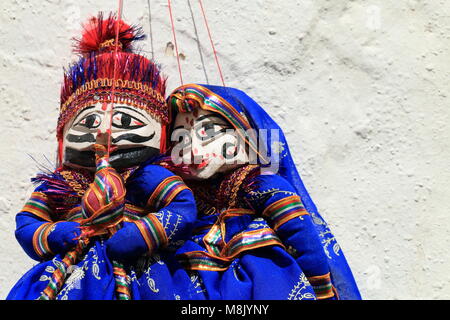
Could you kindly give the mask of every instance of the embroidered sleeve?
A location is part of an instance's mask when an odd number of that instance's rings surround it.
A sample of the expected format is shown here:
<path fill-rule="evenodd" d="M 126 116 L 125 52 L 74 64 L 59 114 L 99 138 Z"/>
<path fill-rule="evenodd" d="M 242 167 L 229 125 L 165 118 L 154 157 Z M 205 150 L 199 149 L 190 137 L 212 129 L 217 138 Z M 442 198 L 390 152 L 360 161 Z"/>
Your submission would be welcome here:
<path fill-rule="evenodd" d="M 311 217 L 304 207 L 301 200 L 292 185 L 278 175 L 260 175 L 250 182 L 253 186 L 245 196 L 251 206 L 266 219 L 296 260 L 303 271 L 315 290 L 316 294 L 319 299 L 331 297 L 335 295 L 331 289 L 331 281 L 329 275 L 329 267 L 327 258 Z"/>
<path fill-rule="evenodd" d="M 29 199 L 26 203 L 21 212 L 28 212 L 43 220 L 48 221 L 52 221 L 51 216 L 51 211 L 48 205 L 48 198 L 46 194 L 42 192 L 36 191 L 31 194 Z"/>
<path fill-rule="evenodd" d="M 137 220 L 132 222 L 135 223 L 144 239 L 147 245 L 149 252 L 153 252 L 157 249 L 166 247 L 168 243 L 167 235 L 162 225 L 155 215 L 150 214 Z"/>
<path fill-rule="evenodd" d="M 21 211 L 16 216 L 16 230 L 15 232 L 16 238 L 26 253 L 32 258 L 39 261 L 51 257 L 53 254 L 50 249 L 47 242 L 47 237 L 53 228 L 54 224 L 51 218 L 52 212 L 48 204 L 48 199 L 46 195 L 43 191 L 44 187 L 40 186 L 32 194 Z"/>
<path fill-rule="evenodd" d="M 184 183 L 180 177 L 176 176 L 171 176 L 164 179 L 157 187 L 149 198 L 146 207 L 149 208 L 160 208 L 165 207 L 170 204 L 179 193 L 184 190 L 189 189 Z"/>
<path fill-rule="evenodd" d="M 41 259 L 45 259 L 54 255 L 49 246 L 47 241 L 49 233 L 54 229 L 55 223 L 42 223 L 36 230 L 33 235 L 33 239 L 32 242 L 33 244 L 33 248 L 36 253 Z"/>
<path fill-rule="evenodd" d="M 270 204 L 263 210 L 262 215 L 265 218 L 271 223 L 274 230 L 276 230 L 285 223 L 295 218 L 303 216 L 308 214 L 301 201 L 300 197 L 296 195 L 288 196 L 275 201 Z"/>
<path fill-rule="evenodd" d="M 172 245 L 177 245 L 178 241 L 186 239 L 189 235 L 197 215 L 195 201 L 192 193 L 180 177 L 174 175 L 166 169 L 156 165 L 150 165 L 140 172 L 138 172 L 136 178 L 127 183 L 127 198 L 132 204 L 144 207 L 147 212 L 151 212 L 138 220 L 133 221 L 139 229 L 151 253 L 157 249 Z"/>
<path fill-rule="evenodd" d="M 312 276 L 308 278 L 308 280 L 313 288 L 314 291 L 316 295 L 317 299 L 321 300 L 322 299 L 327 299 L 331 298 L 335 296 L 331 279 L 330 274 L 331 273 L 327 273 L 327 274 L 319 276 Z"/>

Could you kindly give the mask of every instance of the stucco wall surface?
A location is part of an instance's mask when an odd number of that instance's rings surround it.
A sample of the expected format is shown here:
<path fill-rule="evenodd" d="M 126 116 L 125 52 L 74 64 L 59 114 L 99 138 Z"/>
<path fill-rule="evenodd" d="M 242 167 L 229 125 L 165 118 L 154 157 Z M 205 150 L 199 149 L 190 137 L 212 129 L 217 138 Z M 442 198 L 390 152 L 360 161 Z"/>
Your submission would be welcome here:
<path fill-rule="evenodd" d="M 305 183 L 324 218 L 329 222 L 349 261 L 364 298 L 369 299 L 450 299 L 450 257 L 448 250 L 450 243 L 450 165 L 449 57 L 450 53 L 450 1 L 393 0 L 343 1 L 310 0 L 284 1 L 204 0 L 204 5 L 227 85 L 244 90 L 264 107 L 284 129 L 292 152 Z M 2 0 L 0 6 L 0 108 L 1 115 L 0 167 L 0 297 L 4 298 L 12 286 L 34 263 L 21 249 L 14 237 L 15 216 L 33 190 L 30 179 L 38 170 L 33 158 L 38 162 L 54 161 L 56 146 L 55 132 L 62 68 L 75 58 L 71 51 L 71 37 L 79 35 L 80 23 L 99 11 L 115 10 L 118 1 Z M 198 2 L 194 0 L 173 0 L 173 10 L 181 59 L 184 82 L 221 84 Z M 140 23 L 152 37 L 143 42 L 143 52 L 157 60 L 169 77 L 168 92 L 180 84 L 174 52 L 167 2 L 162 0 L 124 0 L 124 18 L 131 23 Z"/>

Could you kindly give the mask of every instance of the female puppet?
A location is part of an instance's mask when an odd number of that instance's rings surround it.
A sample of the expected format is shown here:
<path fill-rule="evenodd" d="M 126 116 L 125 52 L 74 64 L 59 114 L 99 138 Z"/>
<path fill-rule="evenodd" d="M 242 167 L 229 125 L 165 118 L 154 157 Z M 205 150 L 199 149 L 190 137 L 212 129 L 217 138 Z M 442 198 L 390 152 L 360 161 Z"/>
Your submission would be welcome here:
<path fill-rule="evenodd" d="M 165 159 L 165 166 L 174 166 L 194 193 L 199 214 L 191 240 L 186 242 L 178 251 L 178 258 L 185 268 L 197 272 L 208 299 L 359 299 L 360 295 L 343 254 L 326 224 L 319 214 L 302 183 L 294 164 L 282 131 L 257 103 L 241 91 L 231 88 L 193 84 L 181 86 L 173 92 L 168 100 L 175 110 L 172 139 L 180 141 L 173 148 L 170 161 Z"/>
<path fill-rule="evenodd" d="M 76 50 L 81 58 L 66 71 L 61 93 L 61 105 L 57 128 L 59 148 L 59 166 L 55 171 L 39 174 L 33 179 L 38 185 L 21 212 L 16 215 L 16 238 L 29 256 L 40 262 L 24 275 L 11 291 L 7 299 L 156 299 L 199 298 L 189 276 L 172 257 L 179 241 L 188 236 L 196 216 L 195 202 L 191 192 L 179 177 L 153 162 L 165 148 L 165 129 L 169 119 L 168 107 L 164 98 L 165 81 L 156 65 L 146 58 L 133 52 L 132 42 L 143 38 L 140 28 L 130 26 L 110 15 L 106 17 L 100 14 L 85 25 L 82 37 L 77 43 Z"/>

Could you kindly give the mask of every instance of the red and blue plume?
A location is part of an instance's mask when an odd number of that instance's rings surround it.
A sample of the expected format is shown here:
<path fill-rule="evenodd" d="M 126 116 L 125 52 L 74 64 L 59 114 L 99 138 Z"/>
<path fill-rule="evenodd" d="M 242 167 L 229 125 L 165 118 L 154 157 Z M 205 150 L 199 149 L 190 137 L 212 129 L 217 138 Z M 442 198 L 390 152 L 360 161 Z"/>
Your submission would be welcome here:
<path fill-rule="evenodd" d="M 83 56 L 87 56 L 93 53 L 101 53 L 115 50 L 117 27 L 119 28 L 118 43 L 118 51 L 127 52 L 133 52 L 133 42 L 136 41 L 145 39 L 145 36 L 141 27 L 137 26 L 130 26 L 123 21 L 117 19 L 116 15 L 111 12 L 106 19 L 101 11 L 97 16 L 89 19 L 88 22 L 83 25 L 83 31 L 81 39 L 75 39 L 74 52 Z"/>

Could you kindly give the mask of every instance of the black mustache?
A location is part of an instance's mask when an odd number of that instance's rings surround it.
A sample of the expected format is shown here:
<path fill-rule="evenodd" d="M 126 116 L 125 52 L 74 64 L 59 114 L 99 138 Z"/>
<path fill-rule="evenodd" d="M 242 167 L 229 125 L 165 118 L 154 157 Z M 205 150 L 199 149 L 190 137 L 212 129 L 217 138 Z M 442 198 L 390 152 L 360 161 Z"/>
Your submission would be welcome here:
<path fill-rule="evenodd" d="M 154 137 L 155 133 L 154 131 L 153 133 L 146 137 L 131 133 L 127 133 L 119 136 L 116 138 L 112 139 L 112 142 L 115 143 L 119 142 L 121 140 L 126 140 L 135 143 L 140 143 L 145 142 L 150 140 Z"/>
<path fill-rule="evenodd" d="M 80 143 L 87 142 L 92 142 L 92 143 L 96 142 L 95 136 L 93 134 L 89 133 L 83 135 L 77 136 L 79 135 L 68 134 L 66 137 L 66 139 L 70 142 Z"/>
<path fill-rule="evenodd" d="M 112 143 L 116 143 L 122 140 L 126 140 L 135 143 L 140 143 L 145 142 L 151 140 L 155 136 L 155 132 L 154 132 L 148 136 L 142 136 L 135 134 L 131 133 L 127 133 L 119 136 L 116 138 L 112 139 Z M 89 133 L 82 135 L 78 135 L 68 134 L 66 137 L 69 142 L 79 143 L 88 142 L 95 143 L 96 139 L 94 135 L 90 133 Z"/>

